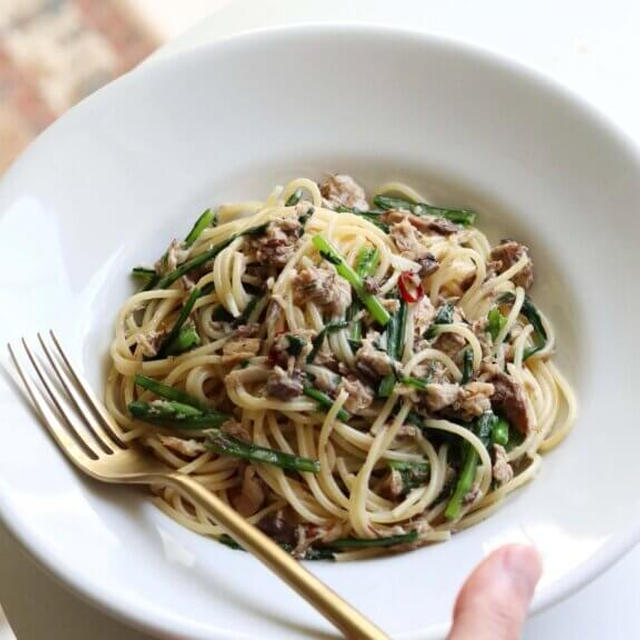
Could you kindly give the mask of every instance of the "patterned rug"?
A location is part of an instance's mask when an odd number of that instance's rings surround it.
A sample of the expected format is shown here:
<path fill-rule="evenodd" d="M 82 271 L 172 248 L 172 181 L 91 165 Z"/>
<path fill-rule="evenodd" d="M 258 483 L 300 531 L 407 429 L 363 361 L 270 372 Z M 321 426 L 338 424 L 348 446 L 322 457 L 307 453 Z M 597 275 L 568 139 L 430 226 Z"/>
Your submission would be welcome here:
<path fill-rule="evenodd" d="M 21 150 L 45 127 L 80 99 L 137 64 L 158 46 L 156 39 L 129 8 L 125 0 L 0 0 L 0 174 L 7 167 Z"/>

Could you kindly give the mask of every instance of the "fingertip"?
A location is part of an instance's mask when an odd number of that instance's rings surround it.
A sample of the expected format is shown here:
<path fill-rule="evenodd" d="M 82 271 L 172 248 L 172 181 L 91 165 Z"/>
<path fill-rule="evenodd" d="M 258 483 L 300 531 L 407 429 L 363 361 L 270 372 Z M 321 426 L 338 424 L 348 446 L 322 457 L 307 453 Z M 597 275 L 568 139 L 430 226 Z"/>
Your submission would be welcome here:
<path fill-rule="evenodd" d="M 454 623 L 449 638 L 453 640 L 470 638 L 499 640 L 517 638 L 525 618 L 527 610 L 542 571 L 541 557 L 533 547 L 520 544 L 511 544 L 498 548 L 490 554 L 476 567 L 463 586 L 458 596 L 454 610 Z"/>

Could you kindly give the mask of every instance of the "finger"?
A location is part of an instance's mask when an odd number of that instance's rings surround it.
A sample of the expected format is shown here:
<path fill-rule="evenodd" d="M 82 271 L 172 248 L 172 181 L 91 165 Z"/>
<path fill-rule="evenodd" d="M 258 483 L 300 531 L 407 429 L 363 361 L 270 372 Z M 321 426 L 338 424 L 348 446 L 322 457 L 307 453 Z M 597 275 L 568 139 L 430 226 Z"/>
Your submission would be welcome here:
<path fill-rule="evenodd" d="M 520 545 L 508 545 L 498 549 L 485 558 L 469 577 L 460 591 L 453 611 L 453 623 L 448 640 L 515 640 L 519 637 L 534 590 L 541 574 L 541 561 L 537 553 L 532 547 Z"/>

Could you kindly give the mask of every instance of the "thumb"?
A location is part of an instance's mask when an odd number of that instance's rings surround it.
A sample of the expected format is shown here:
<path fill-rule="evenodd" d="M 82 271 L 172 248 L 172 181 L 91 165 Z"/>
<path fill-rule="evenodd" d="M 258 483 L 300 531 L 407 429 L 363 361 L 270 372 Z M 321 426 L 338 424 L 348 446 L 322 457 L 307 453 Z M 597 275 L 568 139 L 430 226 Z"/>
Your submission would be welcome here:
<path fill-rule="evenodd" d="M 466 581 L 459 594 L 453 611 L 453 624 L 447 640 L 518 640 L 533 593 L 541 574 L 541 561 L 537 553 L 532 547 L 520 545 L 507 545 L 494 551 L 480 563 Z"/>

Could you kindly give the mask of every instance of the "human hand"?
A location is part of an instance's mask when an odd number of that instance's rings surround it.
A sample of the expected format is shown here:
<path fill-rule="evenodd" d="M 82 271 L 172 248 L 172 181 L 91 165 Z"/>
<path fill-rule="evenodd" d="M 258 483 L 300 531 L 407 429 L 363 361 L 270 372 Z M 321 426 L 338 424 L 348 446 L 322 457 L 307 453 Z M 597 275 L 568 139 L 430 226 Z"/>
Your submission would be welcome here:
<path fill-rule="evenodd" d="M 541 561 L 537 553 L 532 547 L 521 545 L 507 545 L 494 551 L 478 565 L 466 581 L 459 593 L 454 607 L 452 627 L 447 640 L 515 640 L 519 638 L 529 605 L 542 570 Z"/>

